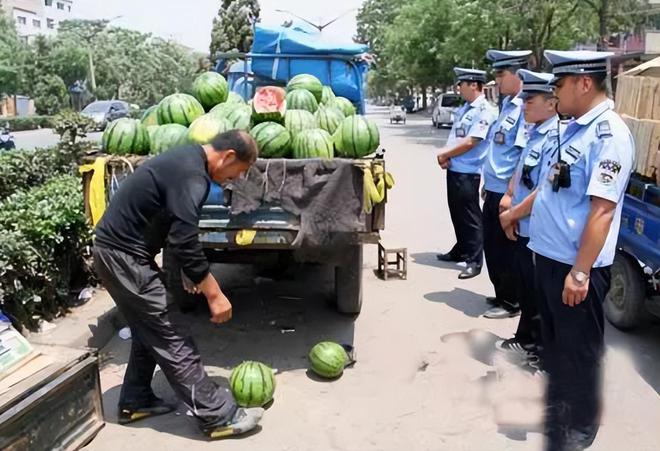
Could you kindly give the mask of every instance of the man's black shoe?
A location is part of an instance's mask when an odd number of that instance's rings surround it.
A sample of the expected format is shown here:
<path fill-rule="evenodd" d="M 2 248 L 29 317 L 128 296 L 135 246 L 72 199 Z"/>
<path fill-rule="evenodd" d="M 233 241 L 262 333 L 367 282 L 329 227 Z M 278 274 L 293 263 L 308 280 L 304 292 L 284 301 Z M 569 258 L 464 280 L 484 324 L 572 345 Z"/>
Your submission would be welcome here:
<path fill-rule="evenodd" d="M 445 253 L 443 254 L 437 254 L 436 256 L 437 260 L 447 262 L 458 262 L 462 261 L 460 258 L 450 253 Z"/>
<path fill-rule="evenodd" d="M 119 407 L 118 424 L 125 424 L 144 419 L 149 417 L 161 415 L 169 413 L 175 410 L 175 406 L 166 403 L 162 400 L 158 398 L 155 398 L 144 406 L 138 408 L 128 407 Z"/>
<path fill-rule="evenodd" d="M 478 276 L 481 272 L 481 267 L 480 267 L 475 264 L 468 264 L 466 268 L 459 274 L 458 278 L 462 280 L 469 279 Z"/>

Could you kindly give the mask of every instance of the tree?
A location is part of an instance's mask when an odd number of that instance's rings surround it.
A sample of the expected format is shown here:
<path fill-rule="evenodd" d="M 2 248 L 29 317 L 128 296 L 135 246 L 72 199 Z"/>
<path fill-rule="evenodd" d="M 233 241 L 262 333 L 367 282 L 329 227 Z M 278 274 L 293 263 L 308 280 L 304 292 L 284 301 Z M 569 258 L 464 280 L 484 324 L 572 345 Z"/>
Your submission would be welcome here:
<path fill-rule="evenodd" d="M 258 21 L 260 13 L 260 8 L 258 0 L 223 0 L 217 16 L 213 21 L 212 36 L 210 48 L 211 61 L 215 61 L 217 53 L 222 52 L 236 51 L 241 52 L 248 52 L 251 47 L 253 39 L 253 24 Z"/>
<path fill-rule="evenodd" d="M 578 0 L 583 4 L 590 8 L 597 18 L 598 33 L 597 50 L 607 50 L 608 46 L 610 31 L 619 31 L 627 28 L 631 28 L 636 24 L 641 23 L 642 12 L 647 2 L 644 0 Z"/>
<path fill-rule="evenodd" d="M 0 97 L 5 94 L 15 94 L 17 89 L 19 80 L 19 70 L 18 63 L 21 59 L 20 54 L 24 51 L 24 47 L 20 41 L 16 32 L 14 21 L 5 15 L 4 10 L 0 6 Z"/>
<path fill-rule="evenodd" d="M 52 74 L 47 74 L 40 77 L 35 86 L 33 93 L 35 100 L 35 106 L 38 113 L 48 115 L 53 115 L 57 113 L 68 105 L 68 91 L 63 81 L 59 76 Z"/>

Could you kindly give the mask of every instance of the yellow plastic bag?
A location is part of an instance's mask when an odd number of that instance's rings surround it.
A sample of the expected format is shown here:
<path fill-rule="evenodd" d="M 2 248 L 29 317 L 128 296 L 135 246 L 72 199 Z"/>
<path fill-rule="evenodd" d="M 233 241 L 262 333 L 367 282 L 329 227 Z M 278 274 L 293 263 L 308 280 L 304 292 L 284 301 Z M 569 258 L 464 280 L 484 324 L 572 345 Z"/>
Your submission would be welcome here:
<path fill-rule="evenodd" d="M 99 157 L 91 164 L 83 165 L 79 167 L 79 172 L 82 174 L 93 170 L 93 174 L 90 183 L 88 196 L 92 220 L 92 225 L 95 226 L 100 220 L 106 208 L 105 175 L 106 157 Z"/>

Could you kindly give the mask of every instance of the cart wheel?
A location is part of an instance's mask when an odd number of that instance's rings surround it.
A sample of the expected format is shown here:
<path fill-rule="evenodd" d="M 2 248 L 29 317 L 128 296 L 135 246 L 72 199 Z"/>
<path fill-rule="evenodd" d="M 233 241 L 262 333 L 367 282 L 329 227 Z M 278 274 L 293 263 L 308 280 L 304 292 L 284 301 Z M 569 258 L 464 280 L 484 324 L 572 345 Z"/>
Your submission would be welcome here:
<path fill-rule="evenodd" d="M 644 309 L 645 295 L 644 278 L 638 264 L 630 256 L 618 251 L 611 269 L 611 286 L 604 303 L 605 316 L 614 326 L 622 330 L 628 330 L 637 327 L 641 322 Z"/>

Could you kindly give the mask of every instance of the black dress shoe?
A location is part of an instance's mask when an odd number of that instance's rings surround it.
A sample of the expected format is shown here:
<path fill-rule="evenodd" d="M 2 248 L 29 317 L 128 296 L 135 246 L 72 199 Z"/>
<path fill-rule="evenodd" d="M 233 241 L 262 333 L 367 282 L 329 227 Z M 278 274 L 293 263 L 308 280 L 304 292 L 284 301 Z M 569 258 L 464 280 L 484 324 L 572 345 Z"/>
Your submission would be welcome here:
<path fill-rule="evenodd" d="M 436 256 L 437 260 L 447 262 L 460 262 L 461 260 L 460 258 L 450 253 L 446 253 L 444 254 L 437 254 Z"/>
<path fill-rule="evenodd" d="M 497 306 L 501 305 L 501 301 L 496 297 L 486 297 L 485 299 L 487 304 L 491 305 L 492 306 Z"/>
<path fill-rule="evenodd" d="M 468 266 L 459 274 L 458 279 L 459 279 L 463 280 L 472 278 L 478 276 L 481 272 L 481 267 L 478 266 L 474 264 L 468 264 Z"/>

